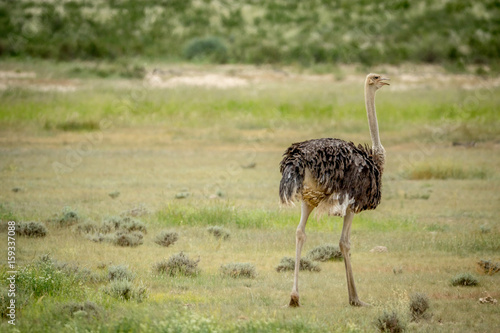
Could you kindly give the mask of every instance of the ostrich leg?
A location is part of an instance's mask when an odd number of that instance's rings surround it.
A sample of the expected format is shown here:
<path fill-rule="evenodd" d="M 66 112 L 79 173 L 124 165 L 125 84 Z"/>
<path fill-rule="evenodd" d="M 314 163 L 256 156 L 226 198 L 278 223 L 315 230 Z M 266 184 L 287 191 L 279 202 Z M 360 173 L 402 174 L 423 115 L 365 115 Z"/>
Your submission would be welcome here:
<path fill-rule="evenodd" d="M 350 232 L 354 214 L 352 211 L 347 211 L 344 220 L 342 232 L 339 244 L 340 249 L 344 258 L 345 268 L 346 270 L 347 284 L 349 296 L 349 303 L 354 306 L 368 306 L 370 305 L 359 300 L 357 293 L 353 276 L 349 253 L 350 249 Z"/>
<path fill-rule="evenodd" d="M 300 260 L 302 247 L 306 239 L 305 229 L 308 218 L 314 207 L 310 206 L 306 203 L 302 201 L 301 214 L 301 219 L 296 231 L 296 254 L 295 263 L 294 278 L 294 282 L 291 295 L 291 299 L 289 305 L 291 307 L 296 307 L 300 306 L 299 301 L 298 282 L 298 278 L 300 266 Z"/>

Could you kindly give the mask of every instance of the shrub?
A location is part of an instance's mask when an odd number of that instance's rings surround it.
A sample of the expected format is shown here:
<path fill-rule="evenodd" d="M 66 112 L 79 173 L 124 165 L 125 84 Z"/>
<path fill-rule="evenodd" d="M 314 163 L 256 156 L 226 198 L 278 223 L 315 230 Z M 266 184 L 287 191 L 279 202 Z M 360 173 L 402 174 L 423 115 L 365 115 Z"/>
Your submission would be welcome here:
<path fill-rule="evenodd" d="M 295 268 L 295 261 L 293 258 L 289 257 L 283 257 L 280 262 L 276 269 L 279 272 L 289 271 L 293 271 Z M 319 266 L 318 265 L 307 258 L 302 258 L 301 257 L 300 262 L 299 270 L 306 270 L 311 271 L 318 272 L 321 270 Z"/>
<path fill-rule="evenodd" d="M 424 294 L 420 293 L 415 293 L 411 295 L 410 300 L 410 306 L 409 304 L 412 320 L 413 321 L 417 321 L 421 319 L 426 318 L 426 312 L 429 308 L 429 301 L 428 297 Z"/>
<path fill-rule="evenodd" d="M 143 286 L 135 287 L 133 283 L 128 280 L 113 280 L 109 285 L 104 288 L 104 292 L 112 297 L 127 301 L 133 299 L 138 302 L 142 302 L 147 296 L 147 288 Z"/>
<path fill-rule="evenodd" d="M 109 281 L 118 280 L 126 280 L 131 281 L 134 279 L 135 275 L 129 270 L 127 266 L 121 265 L 113 265 L 115 266 L 110 266 L 108 269 L 108 279 Z"/>
<path fill-rule="evenodd" d="M 228 58 L 228 51 L 227 47 L 225 43 L 221 38 L 217 37 L 207 37 L 203 38 L 196 38 L 189 41 L 186 45 L 183 51 L 184 57 L 189 60 L 203 60 L 211 62 L 219 63 L 223 63 L 227 62 Z"/>
<path fill-rule="evenodd" d="M 161 274 L 165 274 L 171 276 L 182 275 L 189 276 L 193 276 L 199 274 L 199 269 L 197 266 L 199 262 L 199 259 L 196 261 L 190 259 L 182 252 L 181 252 L 172 256 L 167 260 L 163 260 L 153 265 L 153 270 Z"/>
<path fill-rule="evenodd" d="M 91 301 L 87 301 L 83 303 L 72 302 L 66 303 L 61 306 L 61 312 L 70 316 L 84 316 L 89 319 L 93 318 L 100 319 L 103 311 L 98 305 Z"/>
<path fill-rule="evenodd" d="M 384 332 L 399 333 L 405 331 L 405 326 L 403 322 L 398 318 L 398 314 L 395 311 L 389 312 L 384 311 L 382 315 L 378 317 L 375 324 L 377 328 L 378 328 L 380 332 Z"/>
<path fill-rule="evenodd" d="M 17 235 L 22 236 L 30 237 L 34 238 L 39 237 L 45 237 L 47 234 L 47 229 L 43 223 L 39 222 L 19 222 L 16 226 L 16 231 Z"/>
<path fill-rule="evenodd" d="M 306 257 L 314 261 L 323 261 L 321 262 L 332 260 L 342 260 L 343 258 L 342 254 L 338 246 L 337 246 L 330 244 L 327 244 L 316 247 L 309 252 Z"/>
<path fill-rule="evenodd" d="M 461 273 L 452 278 L 451 283 L 454 286 L 477 286 L 479 283 L 476 277 L 469 273 Z"/>
<path fill-rule="evenodd" d="M 132 218 L 127 216 L 123 217 L 112 216 L 107 218 L 103 223 L 102 227 L 100 228 L 102 233 L 107 233 L 118 230 L 133 231 L 139 231 L 145 233 L 148 231 L 144 223 L 139 220 Z"/>
<path fill-rule="evenodd" d="M 95 232 L 100 229 L 99 228 L 97 224 L 93 222 L 89 221 L 85 221 L 77 224 L 75 230 L 80 233 L 90 233 Z"/>
<path fill-rule="evenodd" d="M 117 231 L 110 239 L 112 243 L 116 245 L 125 247 L 126 246 L 131 247 L 135 247 L 140 245 L 143 244 L 143 237 L 144 237 L 142 233 L 138 231 L 129 232 L 125 231 Z"/>
<path fill-rule="evenodd" d="M 500 271 L 500 262 L 495 263 L 490 260 L 481 260 L 477 263 L 481 272 L 488 275 L 492 275 Z"/>
<path fill-rule="evenodd" d="M 207 228 L 207 231 L 215 237 L 215 238 L 220 239 L 226 240 L 229 239 L 230 236 L 230 232 L 226 229 L 222 227 L 218 226 L 211 226 Z"/>
<path fill-rule="evenodd" d="M 159 244 L 159 245 L 167 247 L 175 243 L 178 239 L 178 233 L 174 231 L 163 230 L 165 231 L 162 231 L 157 235 L 155 239 L 155 243 Z"/>
<path fill-rule="evenodd" d="M 80 218 L 77 212 L 73 210 L 69 207 L 65 207 L 63 210 L 62 215 L 60 218 L 55 218 L 57 219 L 53 220 L 57 225 L 61 227 L 65 227 L 73 225 L 79 222 L 80 222 Z"/>
<path fill-rule="evenodd" d="M 221 273 L 225 276 L 229 276 L 235 278 L 245 277 L 248 278 L 255 278 L 256 274 L 255 266 L 253 264 L 247 263 L 228 263 L 230 264 L 222 265 L 220 268 Z"/>

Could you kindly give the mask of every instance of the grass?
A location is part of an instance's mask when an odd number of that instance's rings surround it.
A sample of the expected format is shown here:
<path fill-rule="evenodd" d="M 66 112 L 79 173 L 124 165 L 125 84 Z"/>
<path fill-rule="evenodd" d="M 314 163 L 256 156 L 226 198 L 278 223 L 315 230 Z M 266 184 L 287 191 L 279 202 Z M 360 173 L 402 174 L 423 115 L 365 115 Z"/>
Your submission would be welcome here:
<path fill-rule="evenodd" d="M 293 271 L 278 273 L 275 269 L 281 258 L 295 255 L 295 232 L 300 216 L 300 207 L 284 208 L 279 205 L 277 191 L 280 175 L 277 167 L 284 149 L 292 142 L 315 137 L 332 136 L 364 143 L 370 140 L 360 95 L 357 69 L 338 68 L 344 79 L 311 76 L 292 71 L 282 81 L 275 70 L 263 68 L 245 69 L 259 81 L 243 88 L 218 89 L 182 86 L 170 89 L 142 89 L 138 81 L 113 78 L 99 79 L 79 73 L 80 88 L 73 92 L 37 91 L 27 87 L 11 88 L 0 92 L 0 180 L 5 191 L 0 192 L 0 237 L 6 237 L 7 221 L 45 221 L 49 231 L 44 238 L 16 237 L 16 252 L 18 319 L 15 328 L 22 332 L 117 331 L 326 332 L 372 332 L 382 312 L 394 310 L 410 332 L 489 332 L 500 325 L 498 308 L 477 302 L 486 293 L 498 300 L 498 274 L 480 274 L 478 288 L 453 287 L 449 280 L 459 273 L 476 271 L 478 261 L 487 258 L 492 264 L 500 261 L 498 212 L 499 160 L 498 153 L 497 88 L 461 89 L 459 76 L 447 76 L 450 85 L 411 90 L 381 90 L 377 106 L 382 141 L 387 151 L 387 164 L 383 179 L 383 199 L 379 208 L 356 215 L 351 232 L 351 258 L 356 286 L 361 299 L 374 305 L 369 308 L 351 308 L 348 303 L 344 263 L 332 261 L 320 262 L 321 272 L 300 271 L 301 309 L 286 309 L 293 282 Z M 342 226 L 342 219 L 312 214 L 308 222 L 302 257 L 321 244 L 338 244 Z M 83 64 L 33 62 L 29 64 L 3 62 L 0 70 L 36 71 L 38 79 L 71 79 L 67 70 Z M 164 263 L 181 251 L 196 264 L 196 275 L 170 275 L 153 270 L 153 263 Z M 404 172 L 421 164 L 429 167 L 437 165 L 447 170 L 460 169 L 467 176 L 446 178 L 409 179 Z M 431 305 L 432 317 L 411 322 L 410 298 L 415 292 L 425 293 Z M 258 273 L 252 278 L 230 278 L 220 272 L 227 263 L 246 263 Z M 99 130 L 66 131 L 43 126 L 72 120 L 99 122 Z M 104 240 L 105 236 L 142 232 L 141 246 L 123 247 Z M 121 265 L 134 274 L 133 282 L 121 283 L 109 280 L 109 268 Z M 154 242 L 164 229 L 180 233 L 175 245 L 162 247 Z M 239 66 L 201 67 L 194 72 L 243 73 Z M 209 226 L 218 226 L 231 232 L 229 241 L 218 241 L 206 231 Z M 487 96 L 477 105 L 470 104 L 460 117 L 455 104 L 472 96 Z M 5 265 L 0 267 L 0 298 L 4 303 L 8 275 Z M 387 254 L 370 253 L 370 248 L 388 246 Z M 175 195 L 186 190 L 191 194 L 180 201 Z M 97 315 L 84 303 L 88 301 L 98 306 Z M 391 89 L 398 87 L 398 75 L 392 75 Z M 11 330 L 4 319 L 0 324 L 1 332 Z M 64 166 L 61 173 L 53 171 L 56 161 Z M 50 253 L 51 260 L 37 260 L 42 253 Z M 476 141 L 473 147 L 452 144 Z M 0 247 L 0 256 L 7 257 L 7 247 Z M 484 170 L 485 176 L 472 176 L 476 170 Z M 95 243 L 86 238 L 93 236 L 103 240 Z M 108 194 L 121 193 L 114 199 Z"/>

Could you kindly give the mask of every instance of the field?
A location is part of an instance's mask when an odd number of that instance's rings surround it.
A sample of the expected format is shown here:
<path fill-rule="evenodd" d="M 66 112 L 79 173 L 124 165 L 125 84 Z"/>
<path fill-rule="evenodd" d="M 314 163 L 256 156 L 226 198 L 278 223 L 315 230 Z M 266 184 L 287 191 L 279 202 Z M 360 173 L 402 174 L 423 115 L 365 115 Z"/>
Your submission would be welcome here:
<path fill-rule="evenodd" d="M 48 230 L 45 237 L 16 236 L 15 252 L 18 275 L 16 326 L 9 325 L 6 317 L 0 322 L 1 331 L 40 332 L 210 332 L 214 331 L 263 332 L 373 332 L 383 312 L 394 312 L 409 332 L 491 332 L 500 327 L 500 306 L 478 302 L 484 296 L 500 299 L 499 274 L 485 274 L 476 263 L 481 260 L 500 263 L 500 125 L 499 121 L 500 89 L 499 78 L 450 73 L 437 66 L 379 66 L 368 69 L 357 66 L 339 66 L 324 74 L 294 66 L 194 65 L 144 62 L 145 79 L 126 78 L 118 71 L 135 68 L 104 62 L 60 62 L 35 60 L 28 63 L 10 60 L 0 63 L 0 206 L 2 263 L 7 256 L 7 222 L 42 222 Z M 275 271 L 282 257 L 293 256 L 300 209 L 281 207 L 278 200 L 279 160 L 290 143 L 311 138 L 336 137 L 359 143 L 370 143 L 363 98 L 363 79 L 370 70 L 391 76 L 391 84 L 377 93 L 377 108 L 382 142 L 387 152 L 382 204 L 374 211 L 363 212 L 354 218 L 351 244 L 353 270 L 360 297 L 374 306 L 366 308 L 349 307 L 344 267 L 341 261 L 320 262 L 321 272 L 301 272 L 301 308 L 287 308 L 293 273 Z M 146 229 L 140 246 L 119 246 L 99 238 L 97 230 L 114 216 L 136 223 L 136 227 Z M 342 225 L 340 218 L 312 216 L 308 224 L 304 255 L 318 245 L 338 242 Z M 193 276 L 170 276 L 156 272 L 152 266 L 180 252 L 198 261 L 199 272 Z M 110 271 L 118 267 L 134 276 L 125 297 L 112 297 Z M 431 305 L 424 319 L 412 322 L 409 308 L 410 298 L 415 292 L 426 294 Z M 255 278 L 223 276 L 220 266 L 232 263 L 249 263 L 255 266 Z M 162 229 L 177 232 L 178 241 L 166 248 L 153 242 Z M 452 286 L 453 277 L 470 272 L 478 282 L 478 286 Z M 7 265 L 1 265 L 2 314 L 6 314 Z M 213 237 L 206 228 L 219 225 L 231 235 L 226 239 Z M 386 246 L 387 253 L 369 252 L 375 246 Z"/>

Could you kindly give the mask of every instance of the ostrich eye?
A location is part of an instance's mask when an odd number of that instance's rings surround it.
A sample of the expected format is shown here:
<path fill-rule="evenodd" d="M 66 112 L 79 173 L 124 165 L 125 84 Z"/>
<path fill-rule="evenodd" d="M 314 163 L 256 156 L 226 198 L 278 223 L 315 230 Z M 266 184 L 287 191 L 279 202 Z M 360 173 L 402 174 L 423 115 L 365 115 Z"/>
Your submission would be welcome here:
<path fill-rule="evenodd" d="M 376 79 L 379 79 L 379 77 L 377 76 L 373 77 Z"/>

